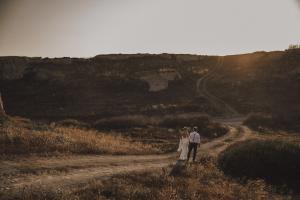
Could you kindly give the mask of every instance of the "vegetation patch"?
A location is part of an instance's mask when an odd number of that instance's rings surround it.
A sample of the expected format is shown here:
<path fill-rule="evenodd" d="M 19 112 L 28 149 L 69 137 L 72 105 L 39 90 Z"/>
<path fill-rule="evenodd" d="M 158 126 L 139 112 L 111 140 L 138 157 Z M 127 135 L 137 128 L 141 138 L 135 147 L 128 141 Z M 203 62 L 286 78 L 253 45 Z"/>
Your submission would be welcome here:
<path fill-rule="evenodd" d="M 164 127 L 177 128 L 183 127 L 186 126 L 204 126 L 208 125 L 209 121 L 210 121 L 209 116 L 205 115 L 201 115 L 201 116 L 190 117 L 180 116 L 171 116 L 167 117 L 161 121 L 159 125 Z"/>
<path fill-rule="evenodd" d="M 299 144 L 287 141 L 275 140 L 251 140 L 242 142 L 232 146 L 225 150 L 220 156 L 218 160 L 219 167 L 227 174 L 240 178 L 244 177 L 252 179 L 262 178 L 272 183 L 280 185 L 286 184 L 292 187 L 299 187 L 300 173 L 299 174 L 300 164 L 300 146 Z"/>
<path fill-rule="evenodd" d="M 94 123 L 94 127 L 99 130 L 116 129 L 126 129 L 134 127 L 145 127 L 148 123 L 149 125 L 149 120 L 145 119 L 145 117 L 139 116 L 130 116 L 126 117 L 117 117 L 113 118 L 101 119 L 99 120 Z"/>
<path fill-rule="evenodd" d="M 210 119 L 208 115 L 191 115 L 187 116 L 183 115 L 168 115 L 160 117 L 155 116 L 149 117 L 150 116 L 141 115 L 123 116 L 98 120 L 94 123 L 94 127 L 98 130 L 129 130 L 133 128 L 139 128 L 156 127 L 160 129 L 169 129 L 176 130 L 180 129 L 184 127 L 190 127 L 197 126 L 199 130 L 201 135 L 208 138 L 213 138 L 221 136 L 227 133 L 228 130 L 229 129 L 219 123 L 213 122 Z M 168 138 L 173 136 L 168 135 Z"/>
<path fill-rule="evenodd" d="M 75 119 L 64 119 L 66 120 L 62 120 L 56 123 L 57 125 L 62 126 L 75 127 L 86 128 L 90 127 L 90 125 L 86 123 L 79 121 Z"/>
<path fill-rule="evenodd" d="M 26 123 L 25 127 L 19 124 L 10 122 L 3 125 L 3 126 L 0 130 L 0 154 L 6 155 L 21 154 L 54 154 L 58 153 L 89 154 L 141 154 L 160 153 L 160 150 L 149 144 L 144 144 L 140 142 L 134 142 L 129 139 L 116 134 L 110 135 L 90 129 L 90 130 L 73 127 L 51 126 L 43 125 L 38 128 L 32 123 Z"/>
<path fill-rule="evenodd" d="M 212 122 L 209 117 L 210 116 L 204 115 L 200 116 L 190 117 L 178 116 L 168 117 L 161 121 L 159 125 L 163 127 L 176 128 L 180 128 L 185 126 L 194 127 L 192 126 L 197 126 L 199 131 L 201 135 L 206 137 L 211 138 L 222 136 L 228 132 L 228 128 L 224 126 L 219 123 Z"/>
<path fill-rule="evenodd" d="M 253 129 L 257 131 L 264 131 L 269 129 L 274 130 L 285 130 L 296 131 L 300 131 L 300 116 L 298 113 L 278 114 L 273 114 L 253 113 L 255 114 L 250 114 L 244 122 L 244 124 Z"/>
<path fill-rule="evenodd" d="M 253 129 L 257 131 L 261 131 L 265 128 L 275 127 L 274 126 L 274 124 L 272 116 L 270 115 L 265 114 L 261 113 L 253 113 L 248 116 L 243 123 L 243 124 L 248 126 L 248 127 Z"/>

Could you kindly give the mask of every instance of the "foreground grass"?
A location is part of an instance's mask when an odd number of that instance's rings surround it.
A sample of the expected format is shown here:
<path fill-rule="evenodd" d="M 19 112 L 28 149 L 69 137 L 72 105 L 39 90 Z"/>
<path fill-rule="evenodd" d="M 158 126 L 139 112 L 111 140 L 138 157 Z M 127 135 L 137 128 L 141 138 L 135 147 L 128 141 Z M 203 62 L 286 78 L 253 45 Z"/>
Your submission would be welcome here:
<path fill-rule="evenodd" d="M 67 189 L 56 188 L 51 190 L 43 188 L 27 188 L 22 191 L 16 196 L 10 197 L 6 196 L 7 199 L 20 199 L 24 200 L 35 199 L 53 199 L 57 200 L 74 199 L 98 199 L 134 199 L 161 200 L 189 199 L 194 200 L 203 199 L 207 200 L 224 199 L 229 200 L 234 199 L 238 200 L 277 199 L 289 199 L 289 197 L 279 195 L 274 193 L 271 187 L 266 184 L 262 180 L 250 181 L 244 184 L 241 184 L 233 179 L 226 177 L 216 166 L 214 161 L 210 160 L 203 160 L 200 162 L 186 167 L 179 176 L 169 176 L 170 169 L 164 169 L 160 171 L 125 174 L 116 176 L 106 181 L 94 180 L 85 185 Z"/>
<path fill-rule="evenodd" d="M 134 142 L 127 138 L 117 135 L 109 135 L 95 130 L 91 130 L 73 127 L 52 126 L 42 125 L 36 126 L 26 122 L 26 126 L 10 122 L 9 123 L 3 124 L 0 130 L 0 154 L 4 155 L 21 154 L 76 154 L 141 154 L 162 153 L 159 149 L 149 144 L 144 144 L 140 142 Z"/>

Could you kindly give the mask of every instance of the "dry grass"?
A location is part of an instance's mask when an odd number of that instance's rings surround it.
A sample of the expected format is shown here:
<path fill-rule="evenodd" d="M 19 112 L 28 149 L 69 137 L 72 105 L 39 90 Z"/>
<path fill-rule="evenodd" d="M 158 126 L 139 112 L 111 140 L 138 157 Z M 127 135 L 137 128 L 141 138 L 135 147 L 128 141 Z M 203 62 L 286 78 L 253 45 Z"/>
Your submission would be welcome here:
<path fill-rule="evenodd" d="M 33 126 L 26 127 L 8 123 L 8 125 L 3 125 L 0 130 L 0 154 L 29 154 L 33 153 L 42 154 L 68 153 L 81 154 L 139 154 L 160 153 L 160 150 L 149 144 L 145 144 L 138 142 L 134 142 L 127 138 L 117 135 L 110 135 L 94 130 L 90 130 L 73 127 L 68 127 L 56 126 L 52 127 L 45 125 Z"/>
<path fill-rule="evenodd" d="M 208 162 L 210 163 L 198 164 L 188 166 L 182 175 L 177 177 L 170 177 L 168 174 L 168 170 L 157 173 L 158 172 L 149 172 L 141 174 L 129 174 L 117 177 L 105 183 L 97 189 L 95 182 L 87 187 L 92 189 L 108 199 L 171 199 L 194 199 L 192 200 L 201 199 L 209 200 L 222 199 L 237 199 L 241 200 L 258 199 L 284 199 L 280 196 L 272 193 L 272 189 L 261 180 L 251 181 L 244 185 L 241 184 L 227 177 L 221 172 L 218 170 L 213 162 Z M 82 195 L 92 190 L 86 189 L 76 193 Z"/>
<path fill-rule="evenodd" d="M 180 176 L 173 177 L 168 175 L 169 168 L 161 171 L 151 172 L 144 172 L 119 175 L 105 181 L 93 180 L 83 186 L 73 187 L 72 189 L 64 190 L 60 188 L 51 191 L 40 188 L 36 189 L 28 188 L 19 194 L 23 198 L 13 197 L 16 199 L 21 199 L 25 200 L 34 199 L 55 199 L 59 200 L 68 199 L 98 199 L 127 199 L 164 200 L 187 199 L 194 200 L 198 199 L 213 200 L 219 199 L 226 200 L 248 200 L 291 199 L 287 196 L 284 196 L 274 193 L 272 188 L 266 184 L 263 180 L 250 181 L 245 184 L 241 184 L 233 179 L 226 177 L 215 165 L 213 161 L 209 161 L 188 166 Z"/>

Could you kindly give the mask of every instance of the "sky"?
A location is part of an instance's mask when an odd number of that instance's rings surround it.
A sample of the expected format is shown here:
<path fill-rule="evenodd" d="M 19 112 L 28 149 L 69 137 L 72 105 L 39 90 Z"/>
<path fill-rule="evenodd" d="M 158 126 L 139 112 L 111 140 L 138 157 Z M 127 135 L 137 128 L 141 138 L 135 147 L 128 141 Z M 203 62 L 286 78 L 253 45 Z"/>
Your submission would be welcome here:
<path fill-rule="evenodd" d="M 222 55 L 237 54 L 258 51 L 284 50 L 291 44 L 300 44 L 300 0 L 158 0 L 0 0 L 0 56 L 6 56 L 75 57 L 90 57 L 100 54 L 123 53 L 182 53 L 208 55 Z"/>

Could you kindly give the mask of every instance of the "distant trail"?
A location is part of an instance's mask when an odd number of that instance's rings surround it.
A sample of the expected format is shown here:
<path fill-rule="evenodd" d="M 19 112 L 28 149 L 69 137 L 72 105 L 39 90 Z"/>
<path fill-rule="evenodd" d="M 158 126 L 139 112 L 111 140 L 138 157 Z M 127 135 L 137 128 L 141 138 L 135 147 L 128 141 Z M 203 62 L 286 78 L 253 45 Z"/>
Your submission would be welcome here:
<path fill-rule="evenodd" d="M 160 169 L 176 162 L 178 155 L 177 153 L 170 153 L 172 154 L 158 155 L 121 156 L 109 156 L 111 155 L 96 156 L 92 155 L 88 156 L 75 156 L 52 158 L 31 157 L 27 158 L 0 161 L 0 175 L 5 178 L 0 181 L 0 194 L 2 193 L 11 194 L 16 193 L 21 189 L 28 186 L 35 187 L 41 186 L 49 189 L 52 188 L 56 188 L 71 187 L 75 185 L 84 184 L 94 179 L 105 179 L 114 175 L 124 173 L 135 171 L 144 171 L 156 169 Z M 236 142 L 251 138 L 251 132 L 245 127 L 235 128 L 230 126 L 230 131 L 225 135 L 210 142 L 201 145 L 198 154 L 207 154 L 212 156 L 216 156 L 230 145 Z"/>
<path fill-rule="evenodd" d="M 236 117 L 240 116 L 239 112 L 235 110 L 232 106 L 228 105 L 226 102 L 212 94 L 207 90 L 207 82 L 214 77 L 216 72 L 219 68 L 219 67 L 223 66 L 223 57 L 220 57 L 218 62 L 217 66 L 213 67 L 207 74 L 197 80 L 196 87 L 197 91 L 196 91 L 198 96 L 202 96 L 205 98 L 215 107 L 225 110 L 227 117 L 228 115 L 231 117 Z"/>

